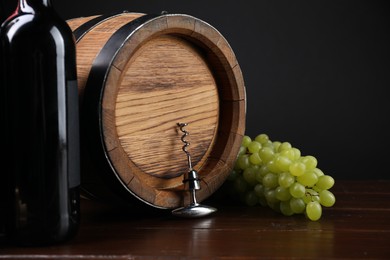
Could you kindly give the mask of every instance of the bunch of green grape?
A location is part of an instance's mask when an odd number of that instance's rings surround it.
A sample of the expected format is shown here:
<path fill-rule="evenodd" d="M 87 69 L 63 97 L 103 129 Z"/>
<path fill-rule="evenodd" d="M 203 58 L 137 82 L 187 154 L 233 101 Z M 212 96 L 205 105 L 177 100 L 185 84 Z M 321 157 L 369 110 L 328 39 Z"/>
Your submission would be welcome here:
<path fill-rule="evenodd" d="M 335 182 L 332 177 L 323 173 L 317 166 L 317 159 L 312 156 L 302 156 L 300 150 L 294 147 L 288 142 L 271 141 L 267 134 L 260 134 L 253 140 L 248 136 L 244 136 L 234 168 L 227 180 L 233 184 L 234 190 L 245 203 L 250 206 L 258 204 L 269 207 L 287 216 L 295 214 L 305 214 L 310 220 L 315 221 L 321 218 L 322 212 L 322 207 L 330 207 L 334 205 L 335 201 L 335 195 L 328 189 L 332 188 Z"/>

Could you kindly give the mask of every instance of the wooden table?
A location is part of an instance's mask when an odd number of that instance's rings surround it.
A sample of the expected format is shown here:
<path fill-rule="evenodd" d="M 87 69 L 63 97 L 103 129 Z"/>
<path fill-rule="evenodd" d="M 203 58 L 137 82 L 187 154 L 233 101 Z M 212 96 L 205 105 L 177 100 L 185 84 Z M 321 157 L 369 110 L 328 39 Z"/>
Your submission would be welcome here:
<path fill-rule="evenodd" d="M 287 258 L 304 259 L 327 259 L 331 258 L 348 259 L 390 259 L 390 181 L 338 181 L 332 190 L 336 195 L 337 201 L 335 207 L 324 209 L 322 219 L 316 222 L 309 221 L 302 215 L 286 217 L 274 212 L 270 208 L 237 206 L 219 206 L 217 213 L 212 216 L 198 219 L 178 219 L 165 212 L 142 214 L 86 200 L 82 200 L 82 222 L 79 234 L 76 238 L 65 244 L 47 247 L 27 248 L 0 246 L 0 259 L 51 259 L 55 258 L 68 259 L 200 259 L 283 259 Z"/>

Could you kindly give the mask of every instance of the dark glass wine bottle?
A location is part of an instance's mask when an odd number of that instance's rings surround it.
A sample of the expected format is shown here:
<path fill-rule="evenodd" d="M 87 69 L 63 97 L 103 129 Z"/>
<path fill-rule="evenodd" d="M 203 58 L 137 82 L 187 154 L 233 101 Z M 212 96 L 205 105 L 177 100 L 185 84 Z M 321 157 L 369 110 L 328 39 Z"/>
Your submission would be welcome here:
<path fill-rule="evenodd" d="M 3 159 L 5 165 L 0 175 L 0 180 L 5 189 L 1 210 L 5 209 L 5 226 L 7 239 L 22 245 L 42 245 L 65 241 L 73 237 L 77 232 L 79 225 L 79 191 L 80 177 L 79 142 L 78 97 L 76 65 L 76 54 L 74 37 L 67 23 L 59 17 L 53 8 L 50 0 L 19 0 L 17 9 L 2 25 L 0 33 L 1 52 L 3 65 L 1 77 L 1 88 L 2 120 L 5 143 L 2 148 L 6 155 Z"/>
<path fill-rule="evenodd" d="M 6 17 L 5 18 L 5 13 L 3 1 L 0 1 L 0 25 L 2 24 Z"/>
<path fill-rule="evenodd" d="M 5 215 L 4 213 L 6 209 L 3 207 L 6 205 L 4 205 L 2 197 L 4 198 L 6 196 L 4 195 L 5 189 L 5 183 L 3 182 L 1 176 L 0 178 L 0 243 L 3 243 L 5 238 L 5 221 L 4 217 Z M 0 25 L 2 24 L 6 17 L 4 8 L 3 1 L 0 1 Z M 0 51 L 0 77 L 3 70 L 2 63 L 2 54 Z M 3 129 L 3 125 L 0 125 L 0 136 L 4 136 Z M 3 159 L 4 158 L 0 157 L 0 165 L 3 165 Z M 1 116 L 0 118 L 0 122 L 3 122 L 3 118 Z M 0 110 L 3 108 L 0 103 Z M 2 93 L 0 93 L 0 98 L 2 97 Z M 0 177 L 2 173 L 0 170 Z M 1 81 L 0 83 L 0 89 L 1 87 Z M 0 143 L 1 144 L 3 144 L 3 142 Z"/>

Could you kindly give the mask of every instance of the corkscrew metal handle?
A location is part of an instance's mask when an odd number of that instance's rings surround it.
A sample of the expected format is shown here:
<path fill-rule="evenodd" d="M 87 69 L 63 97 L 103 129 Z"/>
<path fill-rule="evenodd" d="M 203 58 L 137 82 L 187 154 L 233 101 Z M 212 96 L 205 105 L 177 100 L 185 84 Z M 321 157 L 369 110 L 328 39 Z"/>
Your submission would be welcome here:
<path fill-rule="evenodd" d="M 184 144 L 182 149 L 185 153 L 187 157 L 189 170 L 184 174 L 183 182 L 185 186 L 185 190 L 188 190 L 190 193 L 190 204 L 184 207 L 179 208 L 172 211 L 172 214 L 176 216 L 191 218 L 200 217 L 208 215 L 216 211 L 215 208 L 199 204 L 196 199 L 196 190 L 200 190 L 200 182 L 197 171 L 193 169 L 191 160 L 191 156 L 187 148 L 191 145 L 186 138 L 190 133 L 184 128 L 189 124 L 185 123 L 178 123 L 180 130 L 184 134 L 181 136 L 181 140 Z"/>

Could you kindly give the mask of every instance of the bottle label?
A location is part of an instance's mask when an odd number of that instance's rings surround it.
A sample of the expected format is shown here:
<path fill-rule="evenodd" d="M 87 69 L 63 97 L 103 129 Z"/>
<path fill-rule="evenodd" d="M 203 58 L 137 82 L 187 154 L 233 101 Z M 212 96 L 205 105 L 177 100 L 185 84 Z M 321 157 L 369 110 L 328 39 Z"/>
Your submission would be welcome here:
<path fill-rule="evenodd" d="M 73 188 L 80 185 L 80 161 L 79 128 L 79 109 L 78 88 L 76 79 L 71 81 L 68 81 L 67 90 L 68 130 L 68 176 L 69 188 Z"/>

